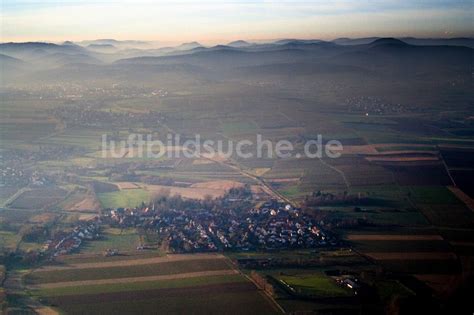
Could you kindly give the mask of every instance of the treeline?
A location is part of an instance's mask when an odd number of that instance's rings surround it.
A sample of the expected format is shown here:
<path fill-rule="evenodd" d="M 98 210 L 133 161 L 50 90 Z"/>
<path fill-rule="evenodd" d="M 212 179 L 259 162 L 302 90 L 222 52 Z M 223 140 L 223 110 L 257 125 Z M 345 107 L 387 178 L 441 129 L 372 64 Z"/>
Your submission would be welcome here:
<path fill-rule="evenodd" d="M 188 210 L 209 210 L 218 212 L 231 207 L 233 211 L 239 211 L 246 210 L 252 206 L 251 201 L 252 193 L 249 185 L 244 185 L 243 187 L 231 188 L 223 197 L 213 198 L 209 194 L 202 199 L 187 199 L 183 198 L 179 195 L 170 196 L 169 191 L 164 190 L 149 203 L 147 204 L 143 203 L 142 208 L 147 207 L 156 211 L 162 211 L 171 209 Z"/>
<path fill-rule="evenodd" d="M 363 194 L 351 195 L 346 191 L 340 194 L 335 194 L 321 191 L 317 191 L 305 197 L 303 205 L 307 207 L 322 206 L 340 205 L 369 206 L 378 206 L 387 205 L 388 201 L 380 199 L 369 197 L 368 194 Z"/>
<path fill-rule="evenodd" d="M 272 296 L 274 296 L 276 291 L 274 286 L 264 277 L 257 272 L 255 271 L 251 271 L 250 275 L 251 279 L 255 282 L 258 287 L 266 292 Z"/>
<path fill-rule="evenodd" d="M 118 174 L 110 174 L 108 178 L 112 181 L 121 182 L 121 181 L 130 182 L 142 182 L 146 184 L 152 185 L 156 185 L 175 186 L 175 181 L 171 178 L 163 176 L 143 175 L 138 175 L 133 172 L 129 172 L 125 174 L 122 173 Z"/>

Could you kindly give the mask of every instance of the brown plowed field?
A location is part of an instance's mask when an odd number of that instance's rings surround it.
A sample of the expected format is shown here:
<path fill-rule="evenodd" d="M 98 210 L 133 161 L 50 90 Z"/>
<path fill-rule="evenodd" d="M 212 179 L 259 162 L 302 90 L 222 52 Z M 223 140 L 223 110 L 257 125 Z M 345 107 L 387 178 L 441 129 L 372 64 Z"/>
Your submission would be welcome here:
<path fill-rule="evenodd" d="M 161 257 L 147 258 L 124 260 L 103 262 L 89 263 L 70 264 L 62 266 L 45 266 L 37 271 L 47 271 L 77 269 L 81 269 L 104 268 L 111 267 L 132 266 L 154 264 L 181 261 L 203 260 L 212 259 L 226 259 L 223 255 L 219 254 L 182 254 L 178 255 L 169 255 Z"/>
<path fill-rule="evenodd" d="M 444 239 L 439 235 L 397 235 L 375 234 L 352 234 L 347 236 L 347 240 L 358 241 L 425 241 L 440 240 Z"/>
<path fill-rule="evenodd" d="M 366 252 L 364 254 L 374 259 L 379 260 L 453 260 L 457 257 L 454 253 L 450 252 L 389 252 Z"/>

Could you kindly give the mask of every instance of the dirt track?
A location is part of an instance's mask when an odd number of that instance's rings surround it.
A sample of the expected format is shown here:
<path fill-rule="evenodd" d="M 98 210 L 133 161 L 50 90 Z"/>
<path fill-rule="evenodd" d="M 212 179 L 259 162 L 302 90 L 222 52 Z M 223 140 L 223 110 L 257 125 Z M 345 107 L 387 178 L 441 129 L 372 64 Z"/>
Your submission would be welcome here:
<path fill-rule="evenodd" d="M 451 186 L 447 186 L 447 187 L 452 193 L 456 195 L 456 197 L 462 201 L 471 211 L 474 211 L 474 199 L 473 199 L 470 197 L 460 189 L 457 187 Z"/>
<path fill-rule="evenodd" d="M 31 286 L 30 288 L 35 289 L 48 289 L 68 287 L 84 286 L 93 285 L 102 285 L 113 284 L 122 283 L 120 284 L 129 283 L 144 282 L 151 281 L 170 280 L 190 278 L 208 276 L 231 275 L 238 274 L 238 271 L 234 270 L 218 270 L 216 271 L 207 271 L 167 275 L 139 277 L 118 278 L 110 279 L 89 280 L 75 281 L 61 282 L 40 284 Z"/>
<path fill-rule="evenodd" d="M 192 185 L 191 184 L 191 188 L 213 189 L 219 190 L 223 190 L 227 191 L 231 189 L 232 188 L 239 188 L 244 186 L 245 185 L 241 183 L 236 181 L 228 180 L 215 180 L 213 181 L 196 183 Z"/>
<path fill-rule="evenodd" d="M 179 261 L 194 260 L 217 259 L 226 259 L 223 255 L 219 254 L 181 254 L 177 255 L 169 255 L 161 257 L 147 258 L 134 259 L 114 261 L 108 261 L 93 263 L 84 263 L 72 264 L 61 266 L 46 266 L 36 271 L 47 271 L 77 269 L 87 269 L 100 268 L 143 265 L 165 263 Z"/>

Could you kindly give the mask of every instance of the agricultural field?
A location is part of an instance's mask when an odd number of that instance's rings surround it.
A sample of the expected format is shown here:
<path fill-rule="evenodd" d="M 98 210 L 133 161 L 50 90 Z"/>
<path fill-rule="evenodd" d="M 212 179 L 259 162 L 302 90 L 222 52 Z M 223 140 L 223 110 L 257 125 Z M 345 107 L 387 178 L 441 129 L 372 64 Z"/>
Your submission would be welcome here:
<path fill-rule="evenodd" d="M 87 128 L 69 128 L 61 132 L 55 133 L 41 139 L 37 143 L 44 145 L 61 145 L 76 146 L 85 149 L 90 152 L 97 150 L 101 143 L 102 135 L 107 134 L 108 130 L 107 129 Z"/>
<path fill-rule="evenodd" d="M 214 198 L 224 195 L 227 190 L 224 184 L 220 187 L 215 187 L 212 183 L 208 186 L 204 183 L 197 183 L 187 187 L 179 187 L 159 185 L 145 185 L 146 189 L 152 196 L 156 196 L 162 194 L 168 194 L 171 196 L 175 195 L 179 195 L 184 198 L 193 199 L 203 199 L 207 196 Z M 220 181 L 214 181 L 218 183 Z M 225 181 L 221 182 L 225 183 Z"/>
<path fill-rule="evenodd" d="M 171 313 L 246 313 L 273 314 L 281 312 L 275 301 L 288 313 L 357 314 L 383 313 L 398 302 L 396 296 L 408 299 L 420 297 L 413 282 L 432 290 L 426 296 L 444 291 L 443 280 L 462 290 L 462 280 L 472 278 L 474 255 L 474 143 L 471 82 L 473 72 L 465 66 L 472 60 L 472 46 L 417 47 L 391 38 L 359 45 L 299 41 L 264 45 L 252 44 L 248 48 L 216 46 L 162 53 L 159 49 L 123 49 L 121 40 L 115 43 L 118 53 L 99 53 L 84 43 L 49 44 L 31 43 L 2 50 L 2 61 L 18 48 L 17 64 L 1 83 L 0 126 L 1 177 L 0 186 L 0 265 L 10 266 L 14 281 L 7 281 L 14 293 L 6 300 L 25 305 L 20 314 L 38 302 L 66 314 Z M 274 145 L 279 140 L 289 141 L 295 149 L 291 157 L 240 158 L 234 150 L 229 156 L 200 154 L 184 158 L 185 142 L 200 134 L 202 140 L 254 140 L 260 135 Z M 165 142 L 169 136 L 180 136 L 180 140 L 166 148 L 166 153 L 180 156 L 140 157 L 140 140 L 132 140 L 134 134 L 150 135 Z M 303 156 L 305 144 L 320 137 L 323 144 L 338 139 L 344 147 L 339 158 Z M 254 217 L 264 217 L 258 222 L 260 235 L 228 247 L 216 231 L 233 211 L 236 219 L 222 230 L 233 240 L 250 235 L 239 220 L 254 230 Z M 336 281 L 335 274 L 358 278 L 369 286 L 372 293 L 362 298 Z M 278 283 L 275 295 L 269 296 L 249 278 L 254 270 Z M 187 200 L 163 198 L 160 209 L 132 209 L 157 198 L 177 195 Z M 23 70 L 44 57 L 66 59 L 55 65 Z M 191 255 L 167 255 L 172 241 L 180 242 Z M 211 221 L 207 229 L 186 218 L 191 208 L 193 217 Z M 128 148 L 102 147 L 104 137 L 118 145 L 122 141 Z M 234 198 L 227 191 L 249 186 L 250 190 Z M 78 231 L 91 223 L 97 228 L 92 236 Z M 178 223 L 161 222 L 168 211 Z M 275 213 L 272 199 L 278 199 L 280 213 Z M 377 305 L 366 310 L 364 298 Z M 79 49 L 78 62 L 69 52 Z M 82 63 L 81 59 L 90 57 L 95 63 Z M 26 286 L 21 299 L 16 290 Z M 211 255 L 194 251 L 220 251 Z M 60 252 L 56 246 L 73 246 Z"/>
<path fill-rule="evenodd" d="M 448 188 L 441 186 L 428 186 L 420 187 L 412 186 L 401 189 L 416 203 L 425 204 L 452 205 L 461 205 L 462 203 Z"/>
<path fill-rule="evenodd" d="M 89 189 L 79 188 L 72 191 L 65 200 L 58 205 L 58 207 L 67 211 L 78 212 L 90 212 L 97 213 L 98 210 L 101 209 L 101 205 L 95 193 Z"/>
<path fill-rule="evenodd" d="M 457 186 L 458 187 L 471 198 L 474 198 L 474 188 L 473 190 L 474 184 L 473 180 L 474 176 L 474 170 L 450 170 L 450 172 Z"/>
<path fill-rule="evenodd" d="M 386 269 L 394 272 L 415 275 L 422 281 L 431 275 L 435 278 L 439 275 L 448 275 L 457 281 L 461 281 L 461 273 L 462 267 L 459 261 L 459 255 L 467 254 L 464 247 L 453 247 L 453 243 L 460 238 L 469 239 L 474 235 L 473 224 L 473 214 L 447 187 L 441 186 L 401 186 L 392 192 L 393 196 L 389 198 L 389 191 L 382 191 L 386 198 L 395 200 L 397 194 L 407 200 L 406 205 L 411 213 L 417 213 L 425 220 L 418 225 L 413 225 L 414 219 L 403 222 L 398 221 L 398 226 L 388 228 L 378 227 L 365 227 L 346 232 L 345 237 L 355 249 L 382 266 Z M 400 215 L 395 213 L 392 222 L 396 223 Z M 453 231 L 457 229 L 463 229 L 462 235 Z M 439 229 L 429 228 L 433 225 Z M 365 210 L 370 213 L 370 208 Z"/>
<path fill-rule="evenodd" d="M 419 207 L 423 213 L 429 221 L 437 226 L 446 227 L 472 228 L 474 224 L 474 213 L 463 204 L 450 205 L 436 204 L 437 205 L 429 204 L 420 204 Z"/>
<path fill-rule="evenodd" d="M 14 231 L 10 231 L 0 230 L 0 243 L 2 248 L 8 250 L 8 249 L 12 250 L 16 249 L 21 239 L 21 237 Z"/>
<path fill-rule="evenodd" d="M 335 281 L 335 280 L 321 273 L 316 274 L 292 275 L 283 275 L 278 278 L 283 284 L 288 285 L 291 289 L 300 294 L 317 297 L 327 297 L 350 296 L 354 294 L 350 290 L 339 285 Z"/>
<path fill-rule="evenodd" d="M 226 121 L 221 123 L 221 128 L 226 136 L 231 137 L 232 137 L 238 134 L 242 134 L 244 132 L 250 133 L 251 134 L 256 132 L 258 127 L 257 126 L 254 122 L 238 121 Z"/>
<path fill-rule="evenodd" d="M 393 166 L 388 166 L 386 167 L 393 171 L 395 179 L 401 186 L 443 186 L 452 185 L 452 182 L 450 178 L 443 165 L 439 164 L 437 165 L 417 165 L 399 166 L 401 165 Z"/>
<path fill-rule="evenodd" d="M 107 228 L 102 231 L 101 239 L 90 242 L 81 250 L 81 253 L 87 254 L 88 253 L 102 253 L 108 249 L 115 249 L 121 252 L 135 251 L 136 247 L 140 245 L 140 238 L 136 229 L 131 228 L 129 229 L 125 229 Z"/>
<path fill-rule="evenodd" d="M 111 192 L 98 193 L 97 196 L 103 208 L 134 207 L 138 206 L 143 202 L 149 202 L 152 196 L 150 192 L 146 190 L 142 189 L 134 189 L 130 190 L 123 190 Z"/>
<path fill-rule="evenodd" d="M 34 273 L 27 277 L 27 283 L 41 287 L 62 287 L 71 282 L 71 285 L 80 285 L 81 283 L 94 284 L 92 283 L 103 284 L 102 280 L 115 279 L 110 282 L 118 282 L 118 279 L 124 280 L 135 278 L 144 279 L 148 277 L 159 276 L 181 275 L 187 273 L 196 273 L 229 269 L 228 263 L 220 259 L 210 259 L 204 260 L 197 260 L 191 263 L 190 261 L 176 261 L 136 265 L 98 268 L 88 268 L 84 269 L 76 268 L 66 270 L 40 271 Z M 129 264 L 134 262 L 128 259 Z"/>
<path fill-rule="evenodd" d="M 165 312 L 190 313 L 218 313 L 225 309 L 227 313 L 244 314 L 257 311 L 261 314 L 276 314 L 278 310 L 252 283 L 233 269 L 225 256 L 212 255 L 179 255 L 151 258 L 131 259 L 107 262 L 103 259 L 87 263 L 78 263 L 67 267 L 48 267 L 44 270 L 35 271 L 27 277 L 32 295 L 46 305 L 50 305 L 69 314 L 89 313 L 112 314 L 118 311 L 125 312 L 154 312 L 158 310 Z"/>
<path fill-rule="evenodd" d="M 3 310 L 6 304 L 6 295 L 5 291 L 3 287 L 3 283 L 5 279 L 5 273 L 6 271 L 5 266 L 1 265 L 0 266 L 0 284 L 1 282 L 2 286 L 0 286 L 0 308 Z"/>
<path fill-rule="evenodd" d="M 47 207 L 51 207 L 58 202 L 62 200 L 66 196 L 67 192 L 63 189 L 55 187 L 50 188 L 43 188 L 25 191 L 8 205 L 13 208 L 24 209 L 41 209 Z"/>
<path fill-rule="evenodd" d="M 118 312 L 125 313 L 152 313 L 156 312 L 171 313 L 187 313 L 200 314 L 219 313 L 224 311 L 228 314 L 247 314 L 257 312 L 261 314 L 273 314 L 277 313 L 256 290 L 252 284 L 244 283 L 224 283 L 215 285 L 194 286 L 179 288 L 148 290 L 139 292 L 133 291 L 128 291 L 117 293 L 107 293 L 95 295 L 82 295 L 55 297 L 49 297 L 47 301 L 70 314 L 82 314 L 86 312 L 90 314 L 114 314 Z"/>
<path fill-rule="evenodd" d="M 32 141 L 35 141 L 50 134 L 54 132 L 55 128 L 55 123 L 52 121 L 37 121 L 33 120 L 29 121 L 28 120 L 12 121 L 7 122 L 1 122 L 0 133 L 7 144 L 12 141 L 15 141 L 29 143 Z"/>
<path fill-rule="evenodd" d="M 0 189 L 0 204 L 4 204 L 13 196 L 18 192 L 19 188 L 17 187 L 2 187 L 2 189 Z"/>

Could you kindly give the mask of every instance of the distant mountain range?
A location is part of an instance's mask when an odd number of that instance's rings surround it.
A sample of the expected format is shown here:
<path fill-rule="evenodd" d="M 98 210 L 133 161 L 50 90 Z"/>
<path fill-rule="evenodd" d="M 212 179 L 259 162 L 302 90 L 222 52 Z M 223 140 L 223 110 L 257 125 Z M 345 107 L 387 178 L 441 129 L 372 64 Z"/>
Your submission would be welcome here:
<path fill-rule="evenodd" d="M 188 43 L 184 43 L 176 47 L 174 47 L 174 49 L 179 50 L 188 50 L 196 48 L 203 47 L 200 43 L 196 42 L 190 42 Z"/>
<path fill-rule="evenodd" d="M 424 46 L 428 45 L 439 46 L 443 45 L 452 46 L 464 46 L 474 48 L 474 38 L 421 38 L 405 37 L 403 38 L 397 38 L 400 40 L 408 44 L 415 45 L 420 45 Z M 355 39 L 345 38 L 339 38 L 332 41 L 333 42 L 340 45 L 355 45 L 368 44 L 380 38 L 378 37 L 371 37 L 367 38 L 359 38 Z"/>
<path fill-rule="evenodd" d="M 227 44 L 227 46 L 234 47 L 247 47 L 252 45 L 254 45 L 246 41 L 242 40 L 236 40 L 238 41 L 233 41 Z"/>
<path fill-rule="evenodd" d="M 403 71 L 416 71 L 420 73 L 445 72 L 454 69 L 469 69 L 473 63 L 474 39 L 468 38 L 439 39 L 393 38 L 365 38 L 355 39 L 341 38 L 333 41 L 288 39 L 283 39 L 268 43 L 252 43 L 241 40 L 234 41 L 227 44 L 207 47 L 197 42 L 184 43 L 174 47 L 153 48 L 149 43 L 140 41 L 119 41 L 110 39 L 76 42 L 66 42 L 59 44 L 36 42 L 0 44 L 0 61 L 4 75 L 11 78 L 22 77 L 28 79 L 29 74 L 39 71 L 43 74 L 53 70 L 71 77 L 74 73 L 68 73 L 65 69 L 74 69 L 75 73 L 87 70 L 89 74 L 103 70 L 111 75 L 125 76 L 135 69 L 142 71 L 146 65 L 153 66 L 146 70 L 148 74 L 152 70 L 200 73 L 209 76 L 257 75 L 258 71 L 268 74 L 317 73 L 344 72 L 375 73 L 383 71 L 395 73 Z M 93 68 L 80 67 L 76 65 L 93 65 Z"/>

